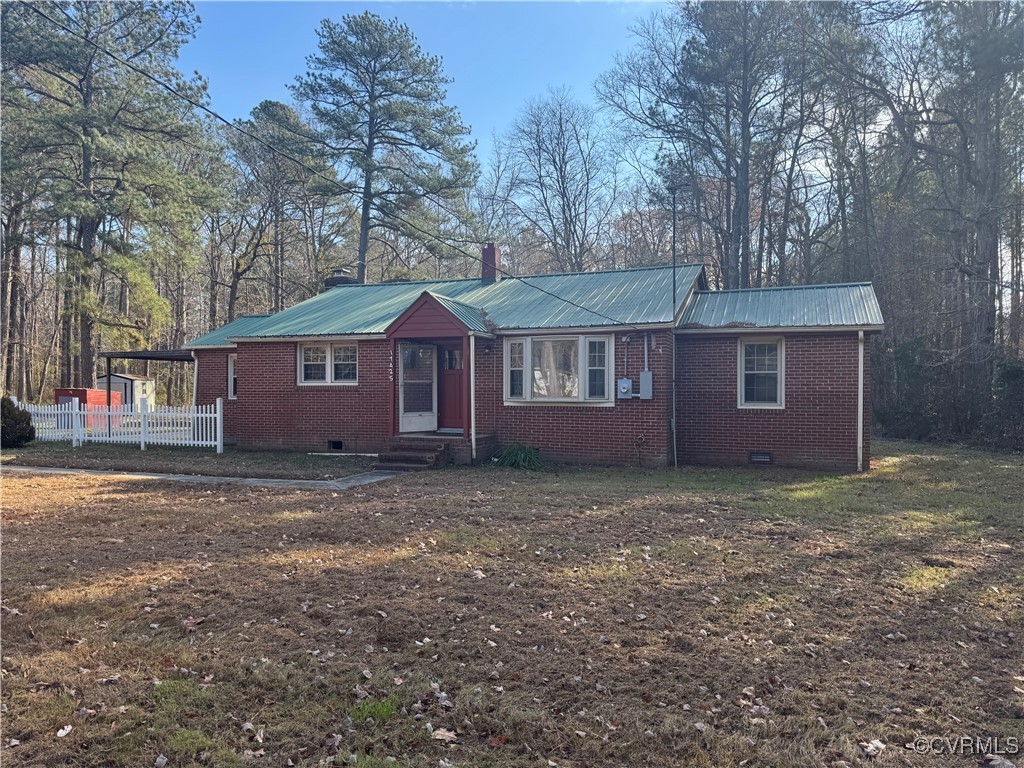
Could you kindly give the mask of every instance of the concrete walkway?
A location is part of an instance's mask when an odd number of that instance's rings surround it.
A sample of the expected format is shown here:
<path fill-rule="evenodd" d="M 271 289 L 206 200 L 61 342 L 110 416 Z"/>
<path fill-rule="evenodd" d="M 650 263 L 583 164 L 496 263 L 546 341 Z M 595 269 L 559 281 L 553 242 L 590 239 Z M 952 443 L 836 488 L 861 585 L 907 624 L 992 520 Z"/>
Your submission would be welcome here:
<path fill-rule="evenodd" d="M 68 468 L 23 466 L 15 466 L 3 464 L 0 473 L 5 473 L 9 471 L 31 473 L 56 474 L 74 474 L 148 480 L 179 482 L 198 484 L 233 484 L 262 487 L 272 487 L 307 490 L 329 490 L 336 491 L 383 481 L 398 476 L 397 472 L 378 470 L 365 472 L 332 480 L 316 480 L 257 478 L 140 472 L 129 472 Z"/>

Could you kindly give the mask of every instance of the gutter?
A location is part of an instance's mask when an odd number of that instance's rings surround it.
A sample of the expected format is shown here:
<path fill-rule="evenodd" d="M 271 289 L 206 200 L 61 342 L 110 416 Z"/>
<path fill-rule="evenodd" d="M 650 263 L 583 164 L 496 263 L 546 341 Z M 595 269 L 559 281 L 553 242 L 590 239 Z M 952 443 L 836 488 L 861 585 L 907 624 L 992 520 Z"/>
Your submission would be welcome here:
<path fill-rule="evenodd" d="M 767 327 L 736 325 L 734 326 L 723 326 L 688 328 L 675 328 L 675 334 L 737 334 L 741 335 L 765 333 L 776 334 L 811 333 L 838 333 L 849 332 L 868 333 L 881 332 L 885 329 L 883 325 L 854 326 L 783 326 Z"/>

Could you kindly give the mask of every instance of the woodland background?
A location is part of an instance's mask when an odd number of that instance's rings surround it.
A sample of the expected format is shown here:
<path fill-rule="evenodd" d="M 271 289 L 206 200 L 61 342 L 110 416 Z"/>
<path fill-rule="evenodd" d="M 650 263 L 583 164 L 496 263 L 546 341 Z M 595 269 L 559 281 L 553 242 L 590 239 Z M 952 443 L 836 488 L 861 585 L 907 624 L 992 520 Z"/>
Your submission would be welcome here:
<path fill-rule="evenodd" d="M 280 310 L 320 291 L 324 277 L 340 267 L 364 281 L 476 276 L 481 242 L 496 241 L 512 275 L 670 264 L 674 197 L 680 261 L 704 263 L 716 288 L 873 281 L 888 325 L 872 347 L 876 417 L 884 433 L 1024 447 L 1024 6 L 1018 3 L 679 3 L 649 16 L 613 68 L 595 79 L 598 108 L 563 88 L 536 95 L 482 159 L 447 94 L 443 64 L 401 22 L 366 13 L 324 20 L 291 104 L 266 101 L 230 127 L 211 113 L 202 77 L 187 77 L 176 68 L 176 55 L 201 22 L 189 3 L 11 2 L 2 5 L 2 345 L 0 386 L 24 400 L 47 400 L 56 385 L 93 385 L 99 350 L 177 346 L 242 314 Z M 190 368 L 153 365 L 164 397 L 176 402 L 189 398 Z"/>

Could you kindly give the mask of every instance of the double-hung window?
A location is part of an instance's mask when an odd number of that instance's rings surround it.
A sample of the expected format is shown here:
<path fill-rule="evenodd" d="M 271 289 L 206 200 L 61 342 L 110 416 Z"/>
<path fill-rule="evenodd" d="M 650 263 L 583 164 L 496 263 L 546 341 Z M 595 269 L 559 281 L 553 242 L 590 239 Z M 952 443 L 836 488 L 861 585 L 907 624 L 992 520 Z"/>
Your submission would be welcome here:
<path fill-rule="evenodd" d="M 743 408 L 771 408 L 780 409 L 784 407 L 784 356 L 785 347 L 783 339 L 748 338 L 739 340 L 738 349 L 738 407 Z"/>
<path fill-rule="evenodd" d="M 353 343 L 319 344 L 303 344 L 298 346 L 298 383 L 303 384 L 321 384 L 352 385 L 358 382 L 358 356 L 357 345 Z"/>
<path fill-rule="evenodd" d="M 508 338 L 505 345 L 505 400 L 509 403 L 527 402 L 612 404 L 613 346 L 611 336 L 536 336 Z"/>
<path fill-rule="evenodd" d="M 237 367 L 237 354 L 229 354 L 227 360 L 227 398 L 232 400 L 237 399 L 238 388 Z"/>

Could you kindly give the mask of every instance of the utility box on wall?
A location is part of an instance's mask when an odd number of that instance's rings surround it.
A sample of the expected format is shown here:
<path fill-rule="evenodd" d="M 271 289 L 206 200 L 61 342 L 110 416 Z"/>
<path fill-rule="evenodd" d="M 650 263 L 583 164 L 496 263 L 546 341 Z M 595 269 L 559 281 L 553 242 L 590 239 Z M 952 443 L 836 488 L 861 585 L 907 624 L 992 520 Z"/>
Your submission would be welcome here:
<path fill-rule="evenodd" d="M 631 399 L 633 396 L 633 384 L 632 379 L 626 378 L 618 379 L 616 390 L 618 399 Z"/>
<path fill-rule="evenodd" d="M 653 399 L 653 375 L 651 371 L 645 370 L 640 373 L 639 382 L 639 399 Z"/>

